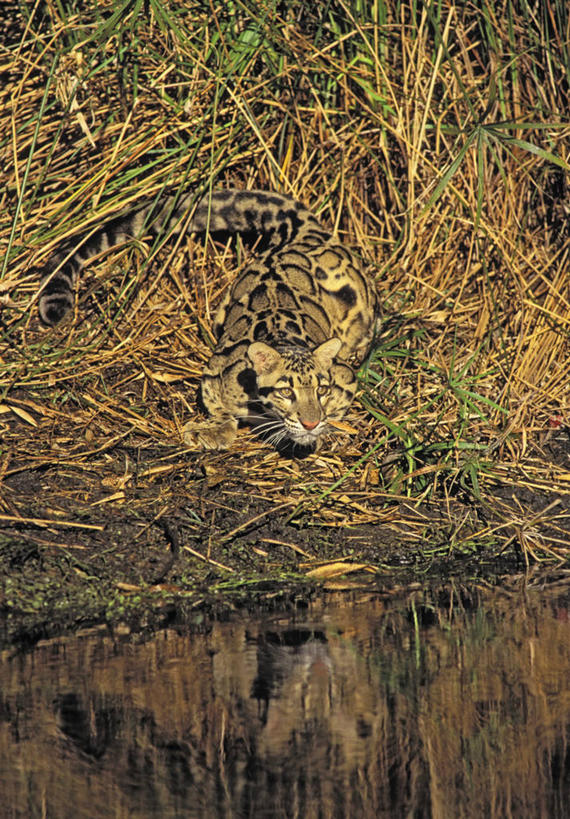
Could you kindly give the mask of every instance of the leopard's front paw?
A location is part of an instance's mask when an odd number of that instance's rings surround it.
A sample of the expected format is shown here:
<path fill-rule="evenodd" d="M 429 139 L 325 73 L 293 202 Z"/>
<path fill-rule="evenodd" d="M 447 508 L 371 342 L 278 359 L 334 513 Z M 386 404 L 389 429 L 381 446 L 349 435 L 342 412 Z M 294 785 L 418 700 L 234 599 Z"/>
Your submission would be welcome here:
<path fill-rule="evenodd" d="M 237 421 L 232 418 L 222 423 L 207 422 L 203 423 L 188 422 L 183 429 L 183 438 L 186 445 L 194 449 L 203 450 L 208 450 L 225 449 L 231 446 L 236 436 L 237 430 Z"/>

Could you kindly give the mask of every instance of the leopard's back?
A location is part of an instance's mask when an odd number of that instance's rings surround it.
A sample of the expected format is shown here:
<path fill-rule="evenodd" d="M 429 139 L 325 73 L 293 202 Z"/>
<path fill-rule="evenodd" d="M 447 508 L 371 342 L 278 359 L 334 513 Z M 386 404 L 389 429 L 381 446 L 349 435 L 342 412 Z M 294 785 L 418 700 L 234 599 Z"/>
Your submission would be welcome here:
<path fill-rule="evenodd" d="M 334 336 L 342 341 L 340 357 L 346 360 L 363 357 L 370 345 L 373 336 L 377 314 L 377 296 L 375 284 L 366 274 L 359 259 L 335 237 L 321 227 L 310 212 L 310 220 L 301 223 L 282 245 L 271 246 L 240 274 L 229 289 L 215 317 L 214 333 L 221 342 L 233 343 L 245 334 L 250 340 L 314 345 Z"/>

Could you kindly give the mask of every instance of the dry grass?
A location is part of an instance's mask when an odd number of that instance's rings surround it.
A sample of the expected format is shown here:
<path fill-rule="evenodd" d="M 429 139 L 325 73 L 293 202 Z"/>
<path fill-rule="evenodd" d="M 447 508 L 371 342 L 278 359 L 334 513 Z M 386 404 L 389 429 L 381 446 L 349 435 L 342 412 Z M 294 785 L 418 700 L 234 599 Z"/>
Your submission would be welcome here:
<path fill-rule="evenodd" d="M 201 539 L 206 560 L 261 514 L 274 522 L 276 540 L 284 523 L 341 528 L 373 524 L 382 533 L 442 554 L 486 546 L 494 552 L 515 548 L 528 559 L 567 558 L 569 519 L 570 300 L 567 157 L 569 153 L 567 10 L 555 0 L 549 18 L 536 17 L 535 4 L 489 3 L 483 11 L 451 1 L 413 14 L 414 4 L 338 2 L 308 10 L 304 4 L 241 3 L 161 2 L 50 3 L 16 5 L 1 48 L 0 135 L 3 175 L 0 239 L 2 251 L 0 365 L 0 521 L 39 518 L 58 530 L 58 521 L 99 523 L 98 515 L 133 515 L 144 523 L 185 510 L 185 525 Z M 286 461 L 244 434 L 231 453 L 197 456 L 181 445 L 180 427 L 195 411 L 193 393 L 209 350 L 211 315 L 247 251 L 178 239 L 119 250 L 89 265 L 74 319 L 59 330 L 41 329 L 34 304 L 42 265 L 63 239 L 92 230 L 108 217 L 181 184 L 186 187 L 251 186 L 288 191 L 301 198 L 360 250 L 377 275 L 386 317 L 382 337 L 363 373 L 363 400 L 348 420 L 357 431 L 331 439 L 321 453 L 301 462 Z M 349 532 L 342 553 L 361 555 Z"/>

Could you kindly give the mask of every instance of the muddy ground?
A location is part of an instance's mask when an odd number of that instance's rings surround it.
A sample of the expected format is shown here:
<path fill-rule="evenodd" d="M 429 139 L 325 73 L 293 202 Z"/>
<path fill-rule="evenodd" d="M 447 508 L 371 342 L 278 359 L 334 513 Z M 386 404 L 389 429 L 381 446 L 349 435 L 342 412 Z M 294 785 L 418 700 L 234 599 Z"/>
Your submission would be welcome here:
<path fill-rule="evenodd" d="M 343 523 L 342 503 L 354 504 L 353 494 L 322 499 L 318 508 L 291 500 L 292 485 L 310 476 L 314 456 L 292 463 L 291 488 L 282 484 L 272 496 L 262 489 L 255 493 L 250 479 L 257 453 L 188 454 L 184 468 L 179 468 L 180 448 L 146 444 L 133 448 L 120 443 L 79 463 L 62 458 L 60 463 L 36 464 L 33 458 L 12 457 L 7 464 L 1 490 L 4 512 L 0 518 L 0 553 L 2 641 L 27 642 L 94 622 L 127 623 L 134 629 L 212 607 L 219 611 L 262 601 L 306 599 L 321 588 L 399 590 L 408 585 L 455 577 L 459 582 L 496 581 L 506 572 L 521 572 L 540 562 L 563 565 L 570 543 L 570 495 L 502 483 L 493 486 L 493 504 L 464 496 L 419 505 L 369 492 L 367 499 L 368 518 L 378 509 L 376 521 L 357 523 L 349 513 Z M 537 445 L 537 455 L 564 470 L 570 465 L 570 437 L 566 430 L 559 430 Z M 478 540 L 477 533 L 495 522 L 503 537 L 490 549 L 488 540 Z M 556 547 L 552 553 L 544 546 L 551 541 Z"/>

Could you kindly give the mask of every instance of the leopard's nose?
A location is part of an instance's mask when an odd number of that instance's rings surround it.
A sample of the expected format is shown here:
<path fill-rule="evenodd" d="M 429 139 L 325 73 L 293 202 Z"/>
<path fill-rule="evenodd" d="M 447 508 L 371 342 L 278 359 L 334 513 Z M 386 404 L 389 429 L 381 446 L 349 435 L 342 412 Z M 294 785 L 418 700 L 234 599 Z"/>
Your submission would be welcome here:
<path fill-rule="evenodd" d="M 300 420 L 301 425 L 307 430 L 310 431 L 314 429 L 318 426 L 319 421 L 314 422 L 312 421 L 305 421 L 301 419 Z"/>

